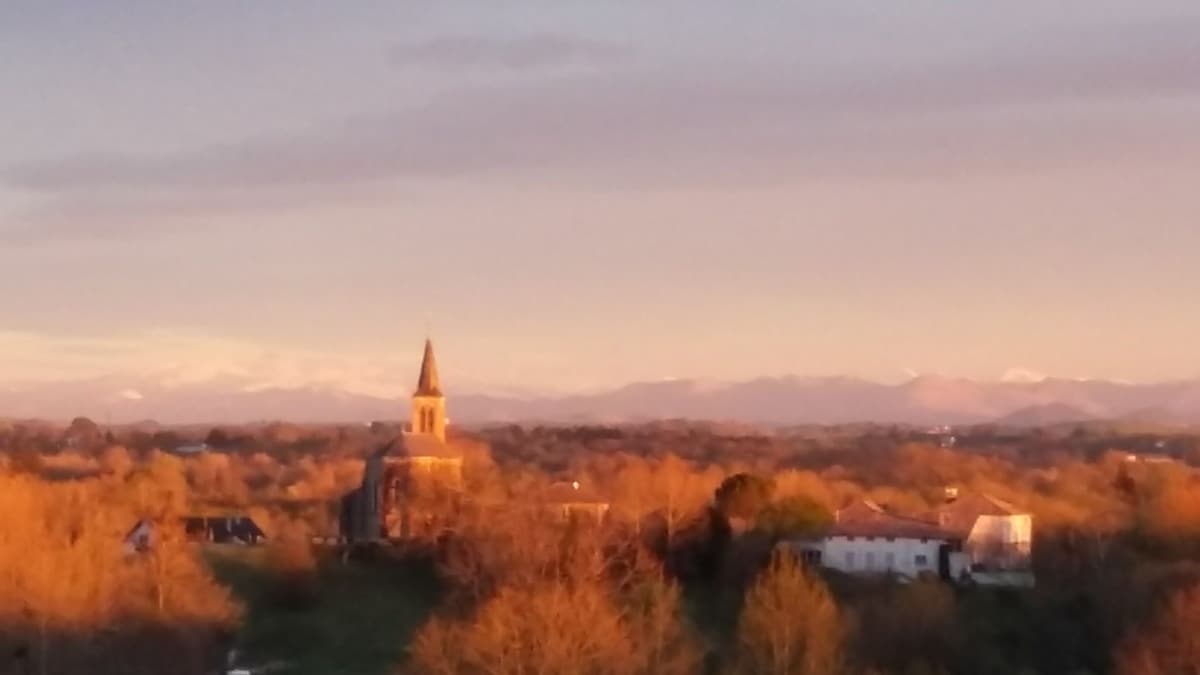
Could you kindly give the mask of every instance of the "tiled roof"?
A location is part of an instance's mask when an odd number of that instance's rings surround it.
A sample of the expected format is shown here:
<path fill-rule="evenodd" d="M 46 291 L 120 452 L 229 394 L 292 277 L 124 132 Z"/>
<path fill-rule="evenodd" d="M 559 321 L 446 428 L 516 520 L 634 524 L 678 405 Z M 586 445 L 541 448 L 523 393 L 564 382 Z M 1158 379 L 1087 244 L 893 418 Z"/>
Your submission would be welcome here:
<path fill-rule="evenodd" d="M 861 500 L 837 512 L 835 521 L 826 536 L 840 536 L 927 539 L 952 539 L 956 537 L 933 522 L 897 515 L 889 512 L 871 500 Z"/>
<path fill-rule="evenodd" d="M 838 511 L 835 523 L 827 534 L 833 536 L 893 537 L 939 539 L 964 539 L 969 535 L 980 517 L 1024 515 L 1023 511 L 1009 503 L 986 494 L 970 493 L 927 513 L 915 516 L 900 515 L 889 511 L 871 500 L 860 500 Z"/>
<path fill-rule="evenodd" d="M 978 493 L 969 493 L 939 507 L 931 514 L 931 518 L 947 530 L 963 536 L 969 534 L 981 516 L 1005 516 L 1022 515 L 1026 513 L 1009 503 L 989 495 Z"/>

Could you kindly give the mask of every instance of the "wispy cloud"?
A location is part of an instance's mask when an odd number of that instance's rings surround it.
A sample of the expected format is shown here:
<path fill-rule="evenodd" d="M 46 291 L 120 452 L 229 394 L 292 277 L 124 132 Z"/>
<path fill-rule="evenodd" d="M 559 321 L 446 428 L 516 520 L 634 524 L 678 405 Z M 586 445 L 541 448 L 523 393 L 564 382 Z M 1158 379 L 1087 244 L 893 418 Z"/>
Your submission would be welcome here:
<path fill-rule="evenodd" d="M 208 235 L 215 229 L 237 228 L 242 221 L 233 217 L 277 215 L 315 207 L 337 207 L 344 204 L 378 200 L 383 196 L 369 185 L 336 184 L 311 187 L 303 191 L 259 185 L 218 190 L 191 189 L 185 185 L 165 190 L 118 190 L 88 189 L 69 191 L 20 210 L 0 221 L 0 248 L 14 248 L 60 242 L 121 242 L 147 236 Z M 400 192 L 394 186 L 386 192 L 394 198 Z M 264 227 L 263 218 L 257 218 L 255 226 Z"/>
<path fill-rule="evenodd" d="M 1042 43 L 1017 56 L 923 69 L 880 69 L 853 77 L 799 77 L 774 69 L 737 73 L 595 74 L 456 91 L 415 107 L 329 127 L 302 136 L 256 139 L 158 155 L 111 153 L 29 162 L 0 169 L 0 179 L 16 188 L 53 195 L 82 191 L 181 192 L 279 190 L 401 179 L 431 179 L 519 172 L 568 176 L 582 172 L 601 183 L 615 176 L 657 181 L 740 180 L 795 176 L 900 175 L 1021 168 L 1078 159 L 1089 161 L 1111 154 L 1162 153 L 1200 142 L 1200 129 L 1184 118 L 1200 99 L 1200 46 L 1180 30 L 1130 32 L 1135 44 L 1099 38 L 1093 46 Z M 409 63 L 442 61 L 445 65 L 493 62 L 519 67 L 597 56 L 609 47 L 557 38 L 514 40 L 449 37 L 401 49 Z M 1165 98 L 1176 98 L 1177 105 L 1154 107 Z"/>
<path fill-rule="evenodd" d="M 389 55 L 391 61 L 398 66 L 453 70 L 473 68 L 522 70 L 584 65 L 604 64 L 627 57 L 630 52 L 630 47 L 615 43 L 573 36 L 549 34 L 513 37 L 470 35 L 443 36 L 421 41 L 407 42 L 393 46 Z"/>

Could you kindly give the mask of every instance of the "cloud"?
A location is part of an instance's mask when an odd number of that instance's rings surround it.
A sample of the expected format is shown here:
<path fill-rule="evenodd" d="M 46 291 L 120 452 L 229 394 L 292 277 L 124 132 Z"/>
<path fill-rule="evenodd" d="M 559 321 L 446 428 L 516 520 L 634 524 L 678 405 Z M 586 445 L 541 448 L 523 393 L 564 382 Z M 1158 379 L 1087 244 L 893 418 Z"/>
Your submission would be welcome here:
<path fill-rule="evenodd" d="M 399 66 L 451 70 L 475 68 L 499 68 L 513 70 L 522 70 L 609 63 L 628 56 L 629 48 L 615 43 L 563 35 L 543 34 L 517 37 L 502 37 L 477 35 L 447 36 L 395 45 L 390 51 L 390 61 Z"/>
<path fill-rule="evenodd" d="M 303 191 L 282 187 L 273 189 L 265 186 L 245 189 L 233 187 L 217 191 L 180 188 L 142 192 L 135 190 L 108 191 L 102 190 L 71 191 L 18 211 L 0 226 L 0 248 L 18 248 L 65 241 L 80 242 L 122 242 L 148 236 L 204 236 L 219 228 L 241 227 L 242 220 L 233 216 L 276 214 L 297 210 L 377 201 L 385 195 L 368 184 L 313 186 Z M 392 186 L 386 194 L 393 197 L 401 193 Z M 255 220 L 258 227 L 265 227 L 266 223 L 260 218 Z"/>
<path fill-rule="evenodd" d="M 657 72 L 651 74 L 603 73 L 459 90 L 411 108 L 330 126 L 302 136 L 252 139 L 181 152 L 146 155 L 115 153 L 64 157 L 0 168 L 0 180 L 20 189 L 54 195 L 80 191 L 189 192 L 276 190 L 308 191 L 317 186 L 410 179 L 483 178 L 521 173 L 561 180 L 697 183 L 777 180 L 783 177 L 906 176 L 971 171 L 1022 170 L 1063 161 L 1094 161 L 1119 153 L 1127 158 L 1141 152 L 1179 155 L 1200 136 L 1182 97 L 1200 100 L 1200 47 L 1182 31 L 1134 31 L 1129 45 L 1115 40 L 1034 45 L 1018 56 L 925 68 L 880 67 L 865 74 L 798 75 L 781 68 L 719 73 Z M 561 38 L 525 42 L 462 38 L 409 45 L 409 58 L 418 61 L 442 54 L 447 63 L 483 63 L 487 55 L 516 64 L 545 63 L 590 51 Z M 1174 97 L 1180 105 L 1160 105 Z"/>

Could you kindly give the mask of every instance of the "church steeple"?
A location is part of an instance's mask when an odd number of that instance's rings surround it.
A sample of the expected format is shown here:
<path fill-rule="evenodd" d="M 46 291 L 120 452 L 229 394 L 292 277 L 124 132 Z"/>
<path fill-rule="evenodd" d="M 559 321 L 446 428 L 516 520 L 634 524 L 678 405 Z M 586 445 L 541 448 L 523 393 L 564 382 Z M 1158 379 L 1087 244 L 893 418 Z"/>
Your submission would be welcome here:
<path fill-rule="evenodd" d="M 416 389 L 414 396 L 435 396 L 439 397 L 443 395 L 440 389 L 440 383 L 431 339 L 427 338 L 425 342 L 423 359 Z"/>
<path fill-rule="evenodd" d="M 446 425 L 445 398 L 441 390 L 437 367 L 431 340 L 426 338 L 423 358 L 416 388 L 412 398 L 411 433 L 431 435 L 444 442 Z"/>

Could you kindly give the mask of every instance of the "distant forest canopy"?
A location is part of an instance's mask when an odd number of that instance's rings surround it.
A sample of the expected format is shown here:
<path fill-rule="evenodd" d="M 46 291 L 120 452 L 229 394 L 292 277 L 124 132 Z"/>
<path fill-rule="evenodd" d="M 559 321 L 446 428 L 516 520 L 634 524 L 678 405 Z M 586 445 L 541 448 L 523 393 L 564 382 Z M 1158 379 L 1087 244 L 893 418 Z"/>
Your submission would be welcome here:
<path fill-rule="evenodd" d="M 870 425 L 760 430 L 752 426 L 666 421 L 628 426 L 502 426 L 452 431 L 451 441 L 466 455 L 466 491 L 509 515 L 461 525 L 451 556 L 430 563 L 442 589 L 425 622 L 391 665 L 416 672 L 473 673 L 479 664 L 460 660 L 465 644 L 481 655 L 536 633 L 537 626 L 562 626 L 563 642 L 529 644 L 563 663 L 596 658 L 596 673 L 996 673 L 1083 673 L 1133 675 L 1182 672 L 1180 662 L 1200 663 L 1186 636 L 1200 627 L 1200 434 L 1142 426 L 1064 425 L 1039 430 L 995 427 L 927 428 Z M 307 542 L 337 533 L 337 500 L 360 482 L 365 457 L 400 432 L 399 425 L 117 426 L 79 418 L 68 424 L 0 421 L 0 506 L 7 522 L 0 549 L 0 652 L 55 673 L 98 672 L 209 672 L 262 610 L 252 600 L 233 594 L 178 532 L 164 530 L 164 544 L 146 557 L 125 558 L 121 540 L 140 518 L 169 523 L 184 515 L 248 514 L 268 533 L 273 612 L 321 612 L 334 605 L 329 561 L 314 555 Z M 985 492 L 1033 513 L 1036 589 L 989 592 L 955 589 L 933 582 L 899 586 L 816 573 L 771 557 L 775 541 L 817 532 L 839 507 L 863 496 L 902 512 L 919 512 L 942 500 L 946 487 Z M 563 480 L 579 482 L 611 502 L 611 523 L 586 535 L 561 533 L 520 510 L 540 488 Z M 799 613 L 811 618 L 786 640 L 767 629 Z M 741 483 L 756 486 L 735 500 L 715 499 Z M 797 663 L 771 660 L 784 653 L 809 655 Z M 749 525 L 743 533 L 728 527 L 734 515 Z M 511 633 L 486 633 L 483 626 L 502 626 Z"/>

